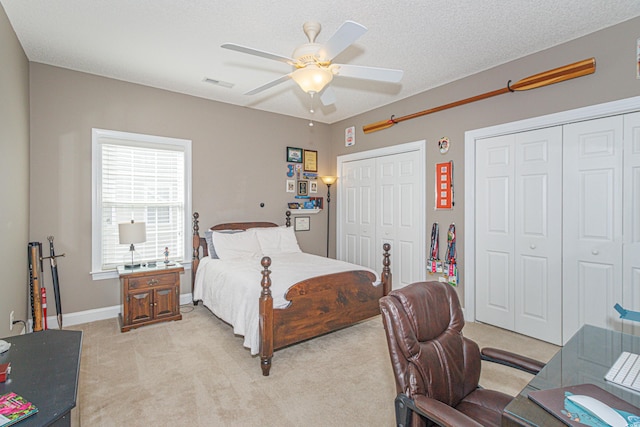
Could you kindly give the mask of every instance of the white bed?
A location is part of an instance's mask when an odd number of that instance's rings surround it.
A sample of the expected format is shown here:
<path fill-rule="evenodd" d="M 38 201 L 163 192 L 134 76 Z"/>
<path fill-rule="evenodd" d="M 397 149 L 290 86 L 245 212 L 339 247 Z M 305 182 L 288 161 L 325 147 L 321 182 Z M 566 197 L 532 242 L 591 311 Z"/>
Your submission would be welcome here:
<path fill-rule="evenodd" d="M 268 376 L 274 351 L 278 349 L 346 327 L 379 314 L 379 298 L 391 291 L 390 246 L 387 242 L 382 245 L 382 271 L 379 275 L 373 270 L 356 265 L 301 252 L 292 228 L 279 226 L 270 222 L 243 222 L 219 224 L 208 229 L 204 238 L 199 235 L 199 213 L 193 213 L 193 234 L 192 291 L 195 306 L 200 300 L 218 317 L 232 325 L 235 333 L 244 337 L 244 344 L 254 355 L 259 354 L 263 375 Z M 288 211 L 286 225 L 290 224 Z"/>
<path fill-rule="evenodd" d="M 341 261 L 301 252 L 296 242 L 293 228 L 275 227 L 271 229 L 250 229 L 240 234 L 213 233 L 213 242 L 218 259 L 206 257 L 201 260 L 196 275 L 193 294 L 194 300 L 199 300 L 217 316 L 234 327 L 234 333 L 244 337 L 244 346 L 250 349 L 252 355 L 258 354 L 260 347 L 259 324 L 259 300 L 261 289 L 260 282 L 262 269 L 261 258 L 268 255 L 271 259 L 271 290 L 274 308 L 285 308 L 288 304 L 284 297 L 287 290 L 293 285 L 308 278 L 347 271 L 362 270 L 374 273 L 377 286 L 380 282 L 378 274 L 373 270 Z M 276 236 L 281 244 L 268 245 Z M 286 244 L 282 243 L 284 239 L 288 240 Z"/>

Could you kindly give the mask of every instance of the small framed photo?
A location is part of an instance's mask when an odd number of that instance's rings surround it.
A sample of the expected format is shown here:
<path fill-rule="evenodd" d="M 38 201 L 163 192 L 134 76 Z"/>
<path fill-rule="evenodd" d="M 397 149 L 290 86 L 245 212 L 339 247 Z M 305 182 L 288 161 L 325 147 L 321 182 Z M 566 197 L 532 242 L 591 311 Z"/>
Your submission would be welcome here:
<path fill-rule="evenodd" d="M 303 151 L 301 148 L 291 147 L 287 147 L 286 158 L 288 159 L 285 161 L 292 163 L 302 163 L 303 161 Z"/>
<path fill-rule="evenodd" d="M 286 192 L 289 193 L 295 193 L 296 191 L 296 184 L 295 180 L 286 180 Z"/>
<path fill-rule="evenodd" d="M 312 193 L 317 193 L 318 187 L 317 181 L 315 180 L 311 180 L 309 183 L 309 192 Z"/>
<path fill-rule="evenodd" d="M 294 231 L 309 231 L 310 229 L 310 217 L 308 216 L 298 216 L 294 218 Z"/>
<path fill-rule="evenodd" d="M 297 195 L 300 196 L 308 196 L 309 192 L 309 181 L 307 180 L 298 180 L 297 183 Z"/>
<path fill-rule="evenodd" d="M 303 157 L 304 171 L 309 172 L 317 172 L 317 151 L 313 150 L 303 150 Z"/>

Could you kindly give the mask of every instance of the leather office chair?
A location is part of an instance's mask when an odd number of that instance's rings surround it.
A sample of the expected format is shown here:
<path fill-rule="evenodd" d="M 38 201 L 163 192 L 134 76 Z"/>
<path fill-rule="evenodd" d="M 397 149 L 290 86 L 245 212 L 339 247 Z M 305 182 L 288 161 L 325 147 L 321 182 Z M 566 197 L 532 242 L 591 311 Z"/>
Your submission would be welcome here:
<path fill-rule="evenodd" d="M 504 364 L 535 374 L 544 367 L 543 363 L 508 352 L 496 349 L 483 349 L 482 356 L 477 344 L 462 335 L 464 320 L 457 294 L 450 285 L 438 282 L 419 282 L 391 292 L 379 301 L 398 393 L 395 402 L 397 426 L 409 427 L 413 424 L 451 426 L 500 426 L 502 410 L 514 397 L 497 391 L 483 389 L 478 386 L 482 359 Z"/>

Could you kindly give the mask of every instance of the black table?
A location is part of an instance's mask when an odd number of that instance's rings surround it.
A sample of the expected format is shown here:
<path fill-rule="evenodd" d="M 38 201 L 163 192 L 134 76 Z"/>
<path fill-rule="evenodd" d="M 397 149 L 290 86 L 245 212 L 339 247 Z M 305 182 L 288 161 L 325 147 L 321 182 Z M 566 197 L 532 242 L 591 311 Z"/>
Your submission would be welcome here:
<path fill-rule="evenodd" d="M 567 386 L 589 383 L 595 384 L 611 393 L 636 406 L 640 407 L 640 394 L 605 381 L 604 376 L 623 351 L 628 351 L 634 353 L 640 353 L 640 337 L 589 325 L 584 325 L 562 348 L 506 408 L 503 414 L 502 426 L 566 426 L 528 398 L 529 391 L 549 389 Z"/>
<path fill-rule="evenodd" d="M 11 362 L 11 373 L 7 382 L 0 384 L 0 395 L 10 392 L 14 392 L 32 403 L 38 408 L 39 412 L 19 422 L 17 426 L 24 427 L 29 426 L 70 425 L 70 412 L 76 405 L 76 401 L 82 341 L 82 331 L 47 330 L 3 339 L 11 344 L 10 350 L 0 355 L 0 363 Z"/>

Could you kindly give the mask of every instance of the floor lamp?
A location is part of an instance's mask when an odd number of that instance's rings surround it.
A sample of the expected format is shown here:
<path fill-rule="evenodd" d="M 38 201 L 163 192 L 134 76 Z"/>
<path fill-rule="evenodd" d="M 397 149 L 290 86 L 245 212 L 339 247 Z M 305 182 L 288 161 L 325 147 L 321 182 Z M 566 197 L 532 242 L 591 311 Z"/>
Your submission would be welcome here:
<path fill-rule="evenodd" d="M 326 256 L 329 257 L 329 251 L 330 229 L 330 189 L 331 185 L 335 183 L 338 177 L 332 176 L 324 176 L 320 178 L 327 186 L 327 237 L 326 252 Z"/>

